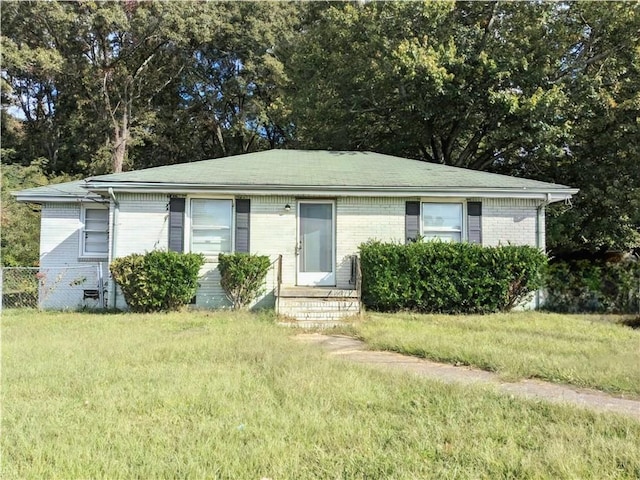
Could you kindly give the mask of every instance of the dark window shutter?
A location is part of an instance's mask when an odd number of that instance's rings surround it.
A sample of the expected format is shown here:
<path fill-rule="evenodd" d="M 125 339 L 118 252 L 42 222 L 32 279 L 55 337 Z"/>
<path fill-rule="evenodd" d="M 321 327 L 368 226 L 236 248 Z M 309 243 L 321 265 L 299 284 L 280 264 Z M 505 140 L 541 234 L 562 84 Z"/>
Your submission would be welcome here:
<path fill-rule="evenodd" d="M 170 198 L 169 203 L 169 225 L 168 232 L 169 230 L 168 249 L 169 251 L 182 252 L 184 251 L 184 225 L 185 203 L 185 198 Z"/>
<path fill-rule="evenodd" d="M 468 222 L 468 241 L 471 243 L 482 244 L 482 202 L 467 202 Z"/>
<path fill-rule="evenodd" d="M 250 236 L 250 199 L 236 199 L 235 206 L 236 221 L 235 224 L 235 252 L 250 253 L 250 248 L 249 238 Z"/>
<path fill-rule="evenodd" d="M 405 211 L 405 243 L 410 243 L 416 241 L 420 234 L 420 202 L 414 201 L 407 201 Z"/>

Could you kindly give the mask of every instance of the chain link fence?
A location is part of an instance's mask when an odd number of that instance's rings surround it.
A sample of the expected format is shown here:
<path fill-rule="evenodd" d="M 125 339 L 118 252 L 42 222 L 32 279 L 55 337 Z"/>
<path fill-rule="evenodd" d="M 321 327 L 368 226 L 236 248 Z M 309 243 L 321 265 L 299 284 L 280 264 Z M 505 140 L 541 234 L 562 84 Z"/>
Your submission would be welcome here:
<path fill-rule="evenodd" d="M 100 263 L 75 266 L 42 268 L 34 267 L 4 267 L 1 271 L 0 283 L 2 290 L 2 309 L 19 308 L 35 308 L 61 310 L 72 310 L 85 308 L 96 309 L 103 309 L 106 305 L 106 286 L 104 265 Z"/>

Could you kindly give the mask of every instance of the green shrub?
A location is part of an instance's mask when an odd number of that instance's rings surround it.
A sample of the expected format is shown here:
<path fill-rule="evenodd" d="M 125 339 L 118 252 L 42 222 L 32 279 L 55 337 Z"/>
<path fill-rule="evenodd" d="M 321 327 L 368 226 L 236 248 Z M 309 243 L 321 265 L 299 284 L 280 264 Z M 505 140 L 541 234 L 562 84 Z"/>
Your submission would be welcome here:
<path fill-rule="evenodd" d="M 549 266 L 545 280 L 547 293 L 545 301 L 545 309 L 566 313 L 588 312 L 609 313 L 637 313 L 640 308 L 640 262 L 608 263 L 601 261 L 578 260 L 580 261 L 562 261 L 554 262 Z"/>
<path fill-rule="evenodd" d="M 204 257 L 199 254 L 183 253 L 160 251 L 153 251 L 143 254 L 134 254 L 116 259 L 109 265 L 112 276 L 123 292 L 125 299 L 130 309 L 135 312 L 149 312 L 177 310 L 189 303 L 196 293 L 198 285 L 197 281 L 200 269 L 204 263 Z"/>
<path fill-rule="evenodd" d="M 264 281 L 270 265 L 270 261 L 268 256 L 253 255 L 246 253 L 234 253 L 232 254 L 219 254 L 219 259 L 218 268 L 221 274 L 221 285 L 232 304 L 234 309 L 238 309 L 245 308 L 264 291 Z"/>
<path fill-rule="evenodd" d="M 395 311 L 405 309 L 422 312 L 447 313 L 484 313 L 509 310 L 523 301 L 541 286 L 541 272 L 546 263 L 546 256 L 537 248 L 526 246 L 503 246 L 491 248 L 467 243 L 420 242 L 404 245 L 371 241 L 360 245 L 360 251 L 363 279 L 363 303 L 370 309 L 384 311 Z"/>

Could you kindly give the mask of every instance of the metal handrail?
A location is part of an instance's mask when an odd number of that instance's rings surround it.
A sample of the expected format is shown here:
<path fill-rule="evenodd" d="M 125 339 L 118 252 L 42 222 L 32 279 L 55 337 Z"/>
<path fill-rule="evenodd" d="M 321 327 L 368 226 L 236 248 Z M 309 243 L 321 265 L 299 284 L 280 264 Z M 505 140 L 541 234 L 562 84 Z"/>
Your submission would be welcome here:
<path fill-rule="evenodd" d="M 360 303 L 360 309 L 362 306 L 361 302 L 362 284 L 362 277 L 361 264 L 360 259 L 358 255 L 351 255 L 351 277 L 349 281 L 350 284 L 353 285 L 357 295 L 358 300 Z"/>

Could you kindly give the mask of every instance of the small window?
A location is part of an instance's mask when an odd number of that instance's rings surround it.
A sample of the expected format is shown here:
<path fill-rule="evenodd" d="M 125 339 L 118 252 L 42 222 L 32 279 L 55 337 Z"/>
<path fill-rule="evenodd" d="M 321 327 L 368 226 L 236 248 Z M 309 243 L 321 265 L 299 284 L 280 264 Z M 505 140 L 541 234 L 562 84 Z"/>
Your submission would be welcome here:
<path fill-rule="evenodd" d="M 430 240 L 439 239 L 443 241 L 459 242 L 462 240 L 463 206 L 461 203 L 422 203 L 422 216 L 423 236 L 425 240 Z"/>
<path fill-rule="evenodd" d="M 109 219 L 109 212 L 107 208 L 99 207 L 87 207 L 83 207 L 83 226 L 81 234 L 81 256 L 88 257 L 106 257 L 108 253 Z"/>
<path fill-rule="evenodd" d="M 228 253 L 232 251 L 232 213 L 231 200 L 196 199 L 192 199 L 190 213 L 191 224 L 190 229 L 190 250 L 194 253 L 201 253 L 210 256 L 216 255 L 220 253 Z"/>

